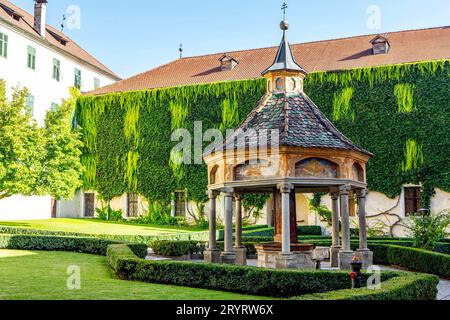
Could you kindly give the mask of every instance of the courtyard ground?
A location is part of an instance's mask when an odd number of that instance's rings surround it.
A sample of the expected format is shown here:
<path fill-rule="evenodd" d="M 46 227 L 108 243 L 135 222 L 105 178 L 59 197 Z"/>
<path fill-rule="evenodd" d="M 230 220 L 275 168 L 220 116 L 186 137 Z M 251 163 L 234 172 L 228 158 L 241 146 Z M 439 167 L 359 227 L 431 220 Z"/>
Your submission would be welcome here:
<path fill-rule="evenodd" d="M 262 297 L 258 297 L 201 289 L 119 280 L 112 272 L 107 263 L 106 257 L 86 254 L 59 252 L 0 250 L 0 300 L 14 299 L 25 300 L 70 300 L 74 299 L 105 300 L 115 299 L 144 300 L 224 300 L 265 299 Z M 79 266 L 81 273 L 81 290 L 67 290 L 68 266 Z"/>
<path fill-rule="evenodd" d="M 93 219 L 50 219 L 47 220 L 0 222 L 0 226 L 7 226 L 45 230 L 70 232 L 92 234 L 132 235 L 156 235 L 178 233 L 193 232 L 189 230 L 172 227 L 165 227 L 132 224 L 126 223 L 110 222 Z"/>

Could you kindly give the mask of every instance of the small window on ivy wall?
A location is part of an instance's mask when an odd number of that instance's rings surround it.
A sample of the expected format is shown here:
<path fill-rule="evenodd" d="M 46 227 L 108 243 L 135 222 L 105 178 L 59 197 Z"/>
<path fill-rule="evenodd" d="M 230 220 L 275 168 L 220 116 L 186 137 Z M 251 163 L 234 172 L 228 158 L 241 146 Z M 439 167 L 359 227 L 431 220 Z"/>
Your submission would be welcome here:
<path fill-rule="evenodd" d="M 421 188 L 419 187 L 405 187 L 404 190 L 405 213 L 406 216 L 417 214 L 421 208 Z"/>
<path fill-rule="evenodd" d="M 8 52 L 8 35 L 5 34 L 0 32 L 0 57 L 7 58 Z"/>
<path fill-rule="evenodd" d="M 96 89 L 100 88 L 100 79 L 96 78 L 94 78 L 94 89 Z"/>
<path fill-rule="evenodd" d="M 127 196 L 127 216 L 130 217 L 138 217 L 139 215 L 139 197 L 137 193 L 128 193 Z"/>
<path fill-rule="evenodd" d="M 28 96 L 26 98 L 25 104 L 27 108 L 31 115 L 32 117 L 34 114 L 34 96 L 30 94 L 28 94 Z"/>
<path fill-rule="evenodd" d="M 80 90 L 81 88 L 81 70 L 80 70 L 76 68 L 75 67 L 74 82 L 74 86 L 78 89 Z"/>
<path fill-rule="evenodd" d="M 27 67 L 32 70 L 35 70 L 36 68 L 36 49 L 30 46 L 28 46 L 27 51 Z"/>
<path fill-rule="evenodd" d="M 186 196 L 185 192 L 175 192 L 175 216 L 178 217 L 185 217 L 186 213 Z"/>

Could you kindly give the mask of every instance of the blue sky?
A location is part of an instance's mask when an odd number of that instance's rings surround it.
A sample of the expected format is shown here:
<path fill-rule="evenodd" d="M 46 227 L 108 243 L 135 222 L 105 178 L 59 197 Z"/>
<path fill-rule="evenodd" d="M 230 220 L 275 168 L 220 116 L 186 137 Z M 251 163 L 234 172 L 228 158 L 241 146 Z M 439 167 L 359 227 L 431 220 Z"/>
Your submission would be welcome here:
<path fill-rule="evenodd" d="M 150 69 L 178 58 L 178 45 L 183 42 L 185 56 L 189 56 L 278 45 L 280 39 L 279 22 L 281 18 L 281 0 L 126 0 L 48 0 L 48 23 L 56 27 L 60 25 L 63 15 L 72 4 L 80 8 L 81 28 L 66 28 L 65 33 L 84 48 L 122 77 L 127 77 Z M 290 43 L 296 43 L 392 31 L 433 27 L 450 25 L 450 0 L 318 0 L 314 1 L 290 0 L 287 18 L 291 26 L 289 37 Z M 33 0 L 9 0 L 32 13 L 33 7 Z M 368 20 L 382 23 L 368 24 Z M 380 15 L 375 14 L 378 7 Z M 377 6 L 373 12 L 373 5 Z M 368 15 L 368 8 L 372 9 Z"/>

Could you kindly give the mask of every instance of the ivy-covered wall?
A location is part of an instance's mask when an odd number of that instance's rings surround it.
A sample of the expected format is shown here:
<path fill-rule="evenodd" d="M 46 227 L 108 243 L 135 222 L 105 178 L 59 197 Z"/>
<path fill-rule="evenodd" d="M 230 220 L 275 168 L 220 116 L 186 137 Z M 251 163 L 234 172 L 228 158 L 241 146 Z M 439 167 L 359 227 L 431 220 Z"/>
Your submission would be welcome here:
<path fill-rule="evenodd" d="M 194 121 L 202 121 L 204 131 L 210 128 L 224 129 L 236 127 L 256 105 L 265 92 L 265 79 L 253 80 L 110 94 L 102 96 L 83 96 L 78 100 L 75 118 L 82 131 L 85 148 L 82 160 L 85 167 L 84 188 L 97 190 L 106 200 L 127 192 L 137 191 L 150 200 L 169 202 L 174 190 L 187 190 L 189 198 L 196 201 L 206 201 L 207 174 L 205 165 L 176 166 L 171 159 L 171 151 L 176 142 L 171 142 L 172 130 L 178 128 L 186 128 L 192 133 L 194 129 Z M 424 202 L 428 203 L 434 188 L 450 191 L 448 163 L 450 146 L 450 61 L 436 61 L 431 62 L 359 69 L 337 72 L 321 72 L 308 75 L 305 82 L 305 91 L 338 128 L 355 143 L 374 153 L 374 158 L 369 161 L 367 169 L 369 188 L 392 197 L 399 195 L 403 184 L 421 182 L 424 186 Z"/>

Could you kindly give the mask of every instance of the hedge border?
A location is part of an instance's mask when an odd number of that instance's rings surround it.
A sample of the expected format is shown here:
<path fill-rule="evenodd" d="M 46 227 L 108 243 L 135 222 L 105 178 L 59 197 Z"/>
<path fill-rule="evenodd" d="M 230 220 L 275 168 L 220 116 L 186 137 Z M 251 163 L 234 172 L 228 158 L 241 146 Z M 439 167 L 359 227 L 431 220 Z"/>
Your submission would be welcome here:
<path fill-rule="evenodd" d="M 299 299 L 308 298 L 307 294 L 314 294 L 310 297 L 317 299 L 316 293 L 329 294 L 338 294 L 342 297 L 357 299 L 364 296 L 367 289 L 345 290 L 351 287 L 351 282 L 347 272 L 343 271 L 309 271 L 264 269 L 253 267 L 245 267 L 230 265 L 221 265 L 205 263 L 199 264 L 190 262 L 168 261 L 148 261 L 140 259 L 125 245 L 115 244 L 108 247 L 107 254 L 108 262 L 119 278 L 129 280 L 166 284 L 225 291 L 247 294 L 283 298 L 294 298 Z M 436 298 L 438 277 L 418 274 L 408 274 L 401 272 L 383 271 L 382 276 L 383 283 L 393 290 L 385 290 L 379 294 L 369 298 L 397 299 L 402 296 L 409 299 L 432 300 Z M 365 282 L 369 274 L 365 273 L 363 277 Z M 423 291 L 422 283 L 426 285 L 427 290 Z M 391 284 L 389 280 L 401 279 Z"/>

